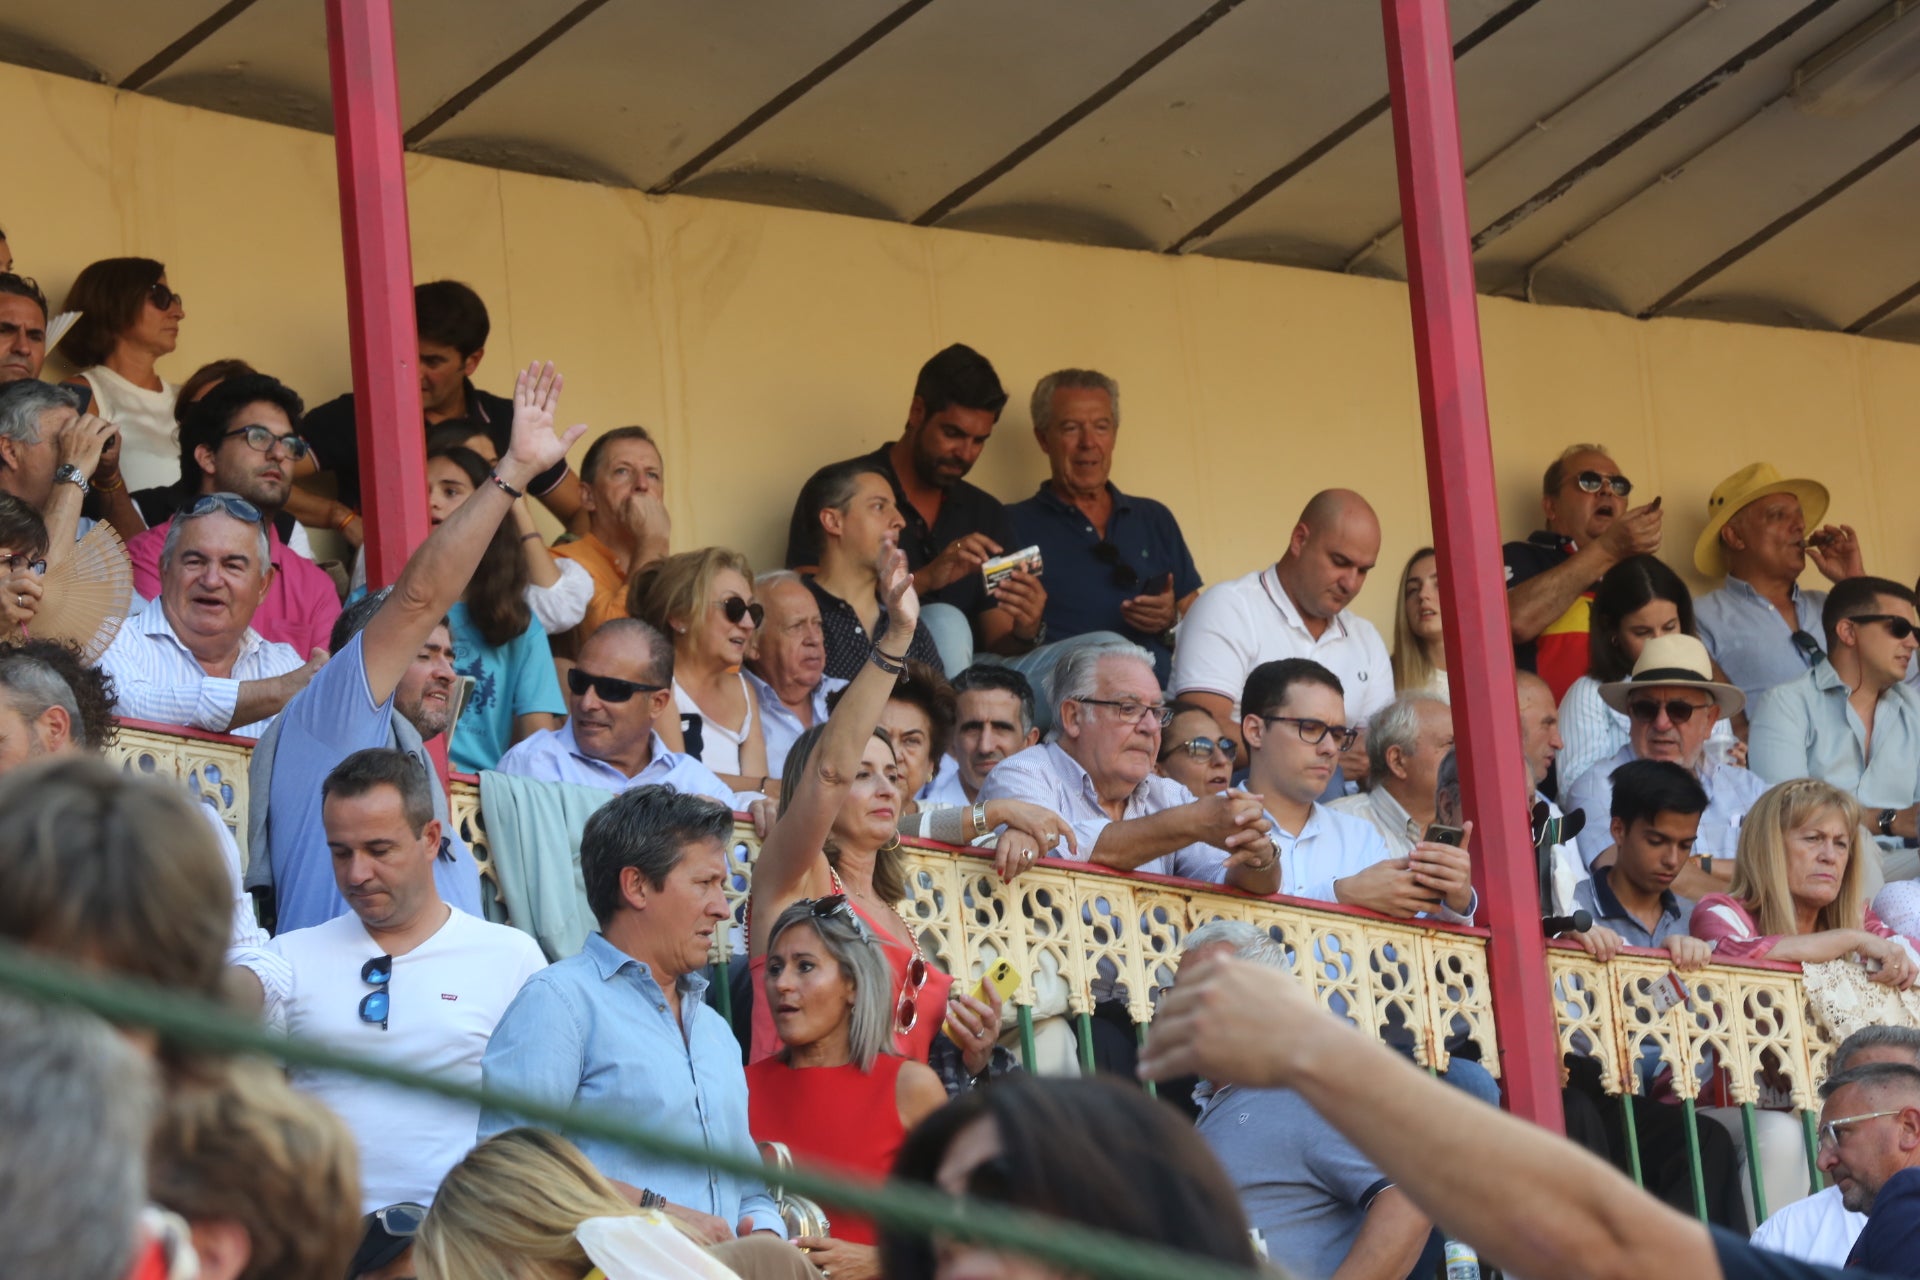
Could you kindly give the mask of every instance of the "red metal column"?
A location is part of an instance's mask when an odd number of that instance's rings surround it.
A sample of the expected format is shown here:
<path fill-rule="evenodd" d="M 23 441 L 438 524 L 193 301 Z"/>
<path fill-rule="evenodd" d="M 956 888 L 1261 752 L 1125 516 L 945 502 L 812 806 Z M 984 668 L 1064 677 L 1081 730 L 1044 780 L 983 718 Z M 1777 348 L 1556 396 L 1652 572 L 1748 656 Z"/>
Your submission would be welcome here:
<path fill-rule="evenodd" d="M 348 320 L 363 495 L 368 584 L 375 589 L 391 584 L 429 528 L 422 420 L 400 110 L 390 0 L 326 0 L 333 109 L 348 300 Z"/>
<path fill-rule="evenodd" d="M 1474 820 L 1475 878 L 1481 901 L 1479 922 L 1494 930 L 1489 946 L 1491 992 L 1509 1109 L 1555 1132 L 1564 1132 L 1558 1060 L 1528 814 L 1527 772 L 1522 752 L 1481 352 L 1446 0 L 1382 0 L 1428 480 L 1438 556 L 1449 676 L 1466 812 Z"/>

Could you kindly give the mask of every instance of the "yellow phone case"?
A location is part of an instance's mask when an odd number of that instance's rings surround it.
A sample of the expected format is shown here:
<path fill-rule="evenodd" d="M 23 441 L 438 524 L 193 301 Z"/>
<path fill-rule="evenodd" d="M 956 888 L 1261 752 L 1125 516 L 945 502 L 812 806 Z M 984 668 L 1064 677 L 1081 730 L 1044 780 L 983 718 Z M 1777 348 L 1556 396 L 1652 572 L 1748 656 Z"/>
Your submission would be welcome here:
<path fill-rule="evenodd" d="M 1021 979 L 1011 962 L 1001 957 L 987 967 L 982 979 L 973 992 L 974 998 L 988 1003 L 986 992 L 990 985 L 997 989 L 1003 1001 L 1010 998 L 1021 984 Z M 950 1018 L 942 1027 L 950 1039 L 954 1037 L 954 1030 Z"/>

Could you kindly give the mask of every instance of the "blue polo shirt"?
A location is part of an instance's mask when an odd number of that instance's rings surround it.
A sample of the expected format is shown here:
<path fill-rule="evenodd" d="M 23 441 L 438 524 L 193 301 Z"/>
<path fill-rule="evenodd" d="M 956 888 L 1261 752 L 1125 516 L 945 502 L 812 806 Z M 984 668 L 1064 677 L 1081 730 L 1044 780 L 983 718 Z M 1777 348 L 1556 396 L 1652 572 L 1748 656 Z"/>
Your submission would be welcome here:
<path fill-rule="evenodd" d="M 1119 607 L 1163 575 L 1171 573 L 1176 601 L 1201 588 L 1202 582 L 1175 517 L 1166 506 L 1150 499 L 1127 495 L 1108 484 L 1113 506 L 1104 539 L 1082 512 L 1058 496 L 1048 483 L 1042 483 L 1033 497 L 1006 507 L 1014 548 L 1039 545 L 1043 559 L 1043 581 L 1047 594 L 1044 618 L 1049 642 L 1097 631 L 1117 632 L 1153 653 L 1157 678 L 1163 686 L 1170 680 L 1172 652 L 1159 637 L 1128 627 Z"/>

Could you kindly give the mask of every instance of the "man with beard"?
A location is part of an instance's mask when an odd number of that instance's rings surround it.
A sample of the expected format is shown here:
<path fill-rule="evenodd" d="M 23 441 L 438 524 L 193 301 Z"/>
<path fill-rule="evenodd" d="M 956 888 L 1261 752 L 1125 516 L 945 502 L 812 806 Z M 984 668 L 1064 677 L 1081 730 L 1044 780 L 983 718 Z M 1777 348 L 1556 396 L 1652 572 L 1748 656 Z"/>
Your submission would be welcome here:
<path fill-rule="evenodd" d="M 1920 1174 L 1913 1171 L 1920 1163 L 1920 1069 L 1901 1062 L 1876 1062 L 1853 1067 L 1828 1079 L 1820 1088 L 1824 1100 L 1817 1164 L 1840 1191 L 1845 1209 L 1868 1216 L 1847 1260 L 1847 1265 L 1887 1275 L 1920 1276 Z"/>
<path fill-rule="evenodd" d="M 201 494 L 219 492 L 235 493 L 261 511 L 267 531 L 272 578 L 251 625 L 267 641 L 286 644 L 303 654 L 325 647 L 340 612 L 340 598 L 331 577 L 310 560 L 286 547 L 276 526 L 291 489 L 294 469 L 311 451 L 299 433 L 303 405 L 298 395 L 273 377 L 252 373 L 223 381 L 190 411 L 180 429 L 182 490 Z M 126 543 L 137 591 L 151 598 L 160 591 L 159 559 L 170 521 L 147 530 Z"/>
<path fill-rule="evenodd" d="M 1028 654 L 1043 640 L 1046 594 L 1037 576 L 1019 571 L 989 590 L 980 569 L 986 560 L 1014 549 L 1003 503 L 965 480 L 988 440 L 1008 398 L 991 363 L 972 348 L 956 343 L 936 354 L 919 370 L 903 436 L 862 459 L 877 465 L 888 480 L 905 527 L 898 536 L 922 604 L 921 619 L 935 639 L 945 671 L 955 674 L 969 665 L 976 650 L 1011 656 Z M 814 567 L 817 531 L 798 502 L 791 523 L 786 559 L 788 568 Z"/>
<path fill-rule="evenodd" d="M 585 425 L 557 434 L 552 423 L 558 395 L 553 366 L 531 365 L 516 385 L 511 444 L 487 482 L 441 523 L 411 556 L 393 587 L 359 602 L 341 615 L 332 632 L 332 658 L 259 740 L 250 765 L 249 888 L 272 889 L 280 932 L 325 923 L 349 910 L 335 882 L 322 819 L 320 779 L 353 752 L 376 747 L 398 748 L 422 761 L 430 780 L 435 816 L 444 834 L 432 868 L 442 902 L 470 915 L 481 915 L 478 869 L 453 825 L 437 769 L 428 762 L 424 742 L 449 729 L 455 674 L 447 611 L 461 596 L 513 499 L 532 478 L 560 462 Z"/>

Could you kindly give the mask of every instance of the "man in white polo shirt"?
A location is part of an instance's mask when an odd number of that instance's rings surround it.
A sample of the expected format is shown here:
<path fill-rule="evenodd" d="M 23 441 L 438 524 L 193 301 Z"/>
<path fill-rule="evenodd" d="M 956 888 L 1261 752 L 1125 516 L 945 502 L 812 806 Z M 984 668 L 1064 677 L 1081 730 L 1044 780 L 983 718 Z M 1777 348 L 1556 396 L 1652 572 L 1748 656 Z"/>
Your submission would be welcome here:
<path fill-rule="evenodd" d="M 1341 755 L 1341 770 L 1329 786 L 1332 797 L 1345 793 L 1344 780 L 1358 781 L 1367 774 L 1364 728 L 1369 718 L 1393 700 L 1394 684 L 1389 653 L 1376 627 L 1349 611 L 1378 557 L 1381 535 L 1377 514 L 1360 494 L 1338 489 L 1318 492 L 1302 511 L 1284 555 L 1273 566 L 1206 590 L 1188 613 L 1179 630 L 1169 694 L 1204 705 L 1237 740 L 1240 735 L 1239 695 L 1250 673 L 1262 663 L 1290 658 L 1309 658 L 1334 672 L 1345 689 L 1345 724 L 1363 731 Z"/>
<path fill-rule="evenodd" d="M 475 1086 L 481 1083 L 481 1058 L 495 1026 L 526 980 L 545 966 L 539 947 L 529 935 L 463 913 L 441 901 L 432 872 L 442 835 L 425 772 L 413 758 L 397 749 L 373 748 L 349 755 L 322 784 L 324 824 L 337 884 L 354 914 L 284 934 L 238 959 L 260 980 L 267 1017 L 291 1034 L 397 1066 Z M 428 1203 L 446 1173 L 475 1142 L 478 1105 L 411 1092 L 352 1076 L 301 1067 L 291 1071 L 291 1082 L 337 1112 L 354 1132 L 360 1151 L 363 1212 L 402 1202 Z"/>
<path fill-rule="evenodd" d="M 673 647 L 659 631 L 644 621 L 627 618 L 605 622 L 581 647 L 577 664 L 567 673 L 570 717 L 561 729 L 537 731 L 504 753 L 499 763 L 500 772 L 552 782 L 563 782 L 615 791 L 648 784 L 663 784 L 683 793 L 706 795 L 734 809 L 744 809 L 758 794 L 735 793 L 695 757 L 671 751 L 654 729 L 656 718 L 672 707 Z"/>

